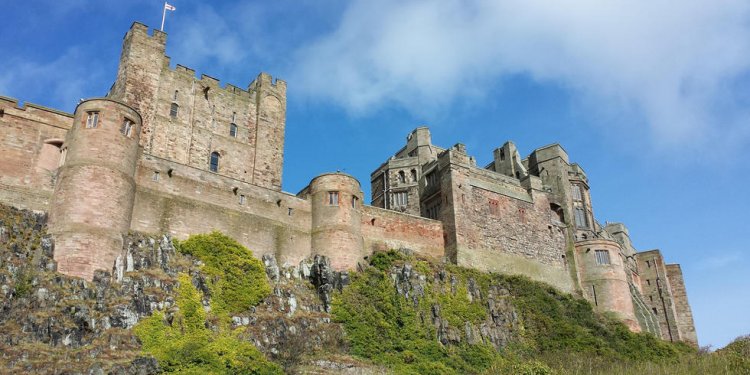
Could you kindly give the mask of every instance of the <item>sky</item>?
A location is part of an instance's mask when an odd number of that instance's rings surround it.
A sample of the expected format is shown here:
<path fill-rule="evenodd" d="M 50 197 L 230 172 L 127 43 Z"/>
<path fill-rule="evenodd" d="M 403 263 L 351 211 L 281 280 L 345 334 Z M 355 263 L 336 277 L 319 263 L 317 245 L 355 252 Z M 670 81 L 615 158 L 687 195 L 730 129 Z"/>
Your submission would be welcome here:
<path fill-rule="evenodd" d="M 471 0 L 347 0 L 202 1 L 171 0 L 176 9 L 166 15 L 167 51 L 173 66 L 178 63 L 243 88 L 263 70 L 288 83 L 286 136 L 283 190 L 296 193 L 318 174 L 338 170 L 356 176 L 369 197 L 369 174 L 405 143 L 405 138 L 416 126 L 430 126 L 434 143 L 445 148 L 462 142 L 482 166 L 492 159 L 492 150 L 512 139 L 524 156 L 537 148 L 558 141 L 588 174 L 596 220 L 626 223 L 637 250 L 661 249 L 667 262 L 681 264 L 701 346 L 722 347 L 737 336 L 750 333 L 750 219 L 750 2 L 743 0 L 613 0 L 609 1 Z M 159 28 L 164 4 L 158 0 L 5 1 L 0 29 L 0 95 L 71 112 L 80 98 L 103 96 L 114 81 L 123 36 L 134 20 Z"/>

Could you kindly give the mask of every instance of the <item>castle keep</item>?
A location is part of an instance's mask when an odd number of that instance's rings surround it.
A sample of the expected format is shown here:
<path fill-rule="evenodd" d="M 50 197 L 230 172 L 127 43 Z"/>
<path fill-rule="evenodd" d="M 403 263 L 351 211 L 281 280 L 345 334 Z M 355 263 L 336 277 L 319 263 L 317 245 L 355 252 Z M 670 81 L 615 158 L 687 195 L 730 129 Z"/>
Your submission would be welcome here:
<path fill-rule="evenodd" d="M 432 144 L 429 128 L 419 127 L 407 135 L 406 144 L 371 174 L 371 205 L 366 205 L 359 181 L 341 172 L 318 175 L 296 195 L 281 191 L 287 84 L 262 72 L 245 90 L 219 81 L 178 64 L 173 70 L 165 53 L 166 34 L 135 22 L 125 36 L 116 80 L 106 97 L 81 100 L 73 115 L 31 104 L 20 107 L 15 99 L 0 97 L 0 202 L 49 213 L 49 231 L 54 238 L 58 272 L 91 280 L 95 270 L 111 270 L 121 253 L 124 235 L 129 231 L 169 233 L 178 238 L 219 229 L 260 255 L 273 254 L 281 264 L 294 265 L 315 254 L 327 255 L 336 269 L 352 269 L 375 251 L 406 247 L 418 255 L 487 271 L 525 275 L 586 298 L 599 310 L 613 312 L 634 331 L 648 331 L 666 340 L 698 343 L 679 264 L 666 264 L 659 250 L 637 251 L 631 244 L 627 228 L 619 223 L 600 224 L 595 218 L 586 175 L 559 144 L 539 148 L 523 159 L 511 141 L 496 149 L 491 164 L 479 167 L 461 143 L 446 149 Z"/>

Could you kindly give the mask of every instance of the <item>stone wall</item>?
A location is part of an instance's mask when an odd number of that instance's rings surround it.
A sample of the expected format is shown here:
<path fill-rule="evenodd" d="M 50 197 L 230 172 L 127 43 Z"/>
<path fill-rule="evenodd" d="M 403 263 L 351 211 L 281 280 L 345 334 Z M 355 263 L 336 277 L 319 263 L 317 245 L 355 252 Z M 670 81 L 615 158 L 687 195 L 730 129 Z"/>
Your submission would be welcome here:
<path fill-rule="evenodd" d="M 74 115 L 28 103 L 20 108 L 16 99 L 0 97 L 0 154 L 2 158 L 0 165 L 0 202 L 18 207 L 42 211 L 46 210 L 53 190 L 61 155 L 61 146 L 67 131 L 72 125 Z"/>
<path fill-rule="evenodd" d="M 169 233 L 182 240 L 191 234 L 219 230 L 234 238 L 260 256 L 273 253 L 281 264 L 296 265 L 302 259 L 310 255 L 311 206 L 309 201 L 281 192 L 252 185 L 248 183 L 215 174 L 209 174 L 202 170 L 147 155 L 140 162 L 136 175 L 137 191 L 131 229 L 148 233 Z"/>
<path fill-rule="evenodd" d="M 668 264 L 666 267 L 667 275 L 669 279 L 676 313 L 677 327 L 681 341 L 686 342 L 695 347 L 699 346 L 691 309 L 687 297 L 685 285 L 680 265 L 678 264 Z"/>
<path fill-rule="evenodd" d="M 383 251 L 391 249 L 399 249 L 403 248 L 411 250 L 418 256 L 441 260 L 444 256 L 444 236 L 443 227 L 441 222 L 407 214 L 400 213 L 371 206 L 364 206 L 362 216 L 362 232 L 364 239 L 364 251 L 367 256 L 376 251 Z"/>
<path fill-rule="evenodd" d="M 652 251 L 641 252 L 636 254 L 636 258 L 640 272 L 641 282 L 641 287 L 645 301 L 655 314 L 659 322 L 662 338 L 671 341 L 680 341 L 679 331 L 677 327 L 676 315 L 671 285 L 667 273 L 663 258 L 659 250 L 650 250 Z"/>

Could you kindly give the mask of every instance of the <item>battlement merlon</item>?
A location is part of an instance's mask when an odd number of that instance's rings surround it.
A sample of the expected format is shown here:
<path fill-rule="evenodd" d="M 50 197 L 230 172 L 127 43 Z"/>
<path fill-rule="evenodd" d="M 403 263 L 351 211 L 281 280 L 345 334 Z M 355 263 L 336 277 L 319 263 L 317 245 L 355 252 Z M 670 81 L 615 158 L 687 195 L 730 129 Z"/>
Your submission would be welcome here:
<path fill-rule="evenodd" d="M 269 73 L 261 72 L 248 86 L 247 92 L 250 92 L 261 91 L 261 90 L 273 93 L 280 99 L 285 101 L 286 97 L 286 91 L 287 85 L 285 81 L 278 78 L 273 78 Z"/>
<path fill-rule="evenodd" d="M 122 39 L 127 40 L 135 35 L 139 35 L 151 39 L 165 47 L 166 43 L 167 33 L 157 29 L 150 29 L 153 31 L 149 35 L 149 27 L 141 22 L 136 21 L 132 23 L 130 29 L 126 33 Z"/>

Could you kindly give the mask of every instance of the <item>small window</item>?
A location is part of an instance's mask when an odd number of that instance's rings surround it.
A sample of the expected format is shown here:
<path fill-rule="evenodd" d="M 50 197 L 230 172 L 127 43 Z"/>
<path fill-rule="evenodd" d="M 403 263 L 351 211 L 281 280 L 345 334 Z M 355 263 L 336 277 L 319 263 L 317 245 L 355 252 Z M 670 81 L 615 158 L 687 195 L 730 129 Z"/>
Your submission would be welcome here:
<path fill-rule="evenodd" d="M 651 285 L 650 280 L 651 279 L 647 279 L 646 281 L 648 286 L 650 286 Z"/>
<path fill-rule="evenodd" d="M 88 111 L 87 114 L 86 128 L 98 128 L 99 113 L 98 111 Z"/>
<path fill-rule="evenodd" d="M 173 96 L 173 100 L 176 101 L 178 100 L 178 95 L 179 91 L 177 90 L 175 90 Z"/>
<path fill-rule="evenodd" d="M 176 103 L 172 103 L 170 109 L 170 116 L 173 118 L 177 118 L 179 107 L 180 106 Z"/>
<path fill-rule="evenodd" d="M 432 219 L 438 219 L 441 207 L 441 205 L 439 201 L 435 204 L 433 204 L 427 207 L 425 211 L 426 217 Z"/>
<path fill-rule="evenodd" d="M 240 205 L 244 205 L 245 203 L 245 195 L 240 195 L 239 198 L 239 203 Z"/>
<path fill-rule="evenodd" d="M 649 260 L 647 260 L 646 263 L 647 267 L 650 268 L 651 268 L 651 264 Z"/>
<path fill-rule="evenodd" d="M 489 199 L 488 203 L 489 207 L 489 210 L 490 214 L 495 215 L 497 215 L 499 212 L 499 203 L 498 201 L 493 199 Z"/>
<path fill-rule="evenodd" d="M 417 182 L 417 171 L 413 169 L 411 171 L 411 178 L 413 182 Z"/>
<path fill-rule="evenodd" d="M 656 315 L 658 315 L 658 311 L 657 308 L 652 308 L 653 313 Z"/>
<path fill-rule="evenodd" d="M 218 172 L 220 156 L 218 152 L 212 152 L 210 156 L 210 171 L 213 172 Z"/>
<path fill-rule="evenodd" d="M 233 123 L 236 123 L 236 112 L 233 112 L 231 119 L 232 124 Z"/>
<path fill-rule="evenodd" d="M 610 260 L 609 251 L 607 250 L 595 250 L 595 255 L 597 264 L 602 265 L 607 265 L 611 264 Z"/>
<path fill-rule="evenodd" d="M 159 181 L 160 177 L 160 173 L 158 171 L 154 171 L 156 172 L 153 172 L 152 179 L 154 181 Z"/>
<path fill-rule="evenodd" d="M 351 200 L 352 208 L 357 208 L 358 204 L 358 202 L 359 198 L 355 196 L 352 196 L 352 202 Z"/>
<path fill-rule="evenodd" d="M 402 207 L 407 205 L 408 203 L 408 192 L 404 191 L 405 192 L 398 192 L 394 193 L 393 197 L 394 201 L 394 205 L 397 206 Z"/>
<path fill-rule="evenodd" d="M 236 138 L 237 136 L 237 125 L 233 123 L 231 124 L 230 125 L 230 137 Z"/>
<path fill-rule="evenodd" d="M 337 191 L 329 191 L 328 194 L 328 205 L 334 206 L 338 206 L 339 204 L 339 192 Z"/>
<path fill-rule="evenodd" d="M 653 296 L 651 295 L 649 295 L 650 302 L 653 302 Z"/>
<path fill-rule="evenodd" d="M 406 177 L 404 171 L 399 171 L 398 174 L 398 182 L 401 183 L 405 183 L 406 181 Z"/>
<path fill-rule="evenodd" d="M 579 185 L 574 184 L 573 186 L 572 184 L 572 193 L 573 199 L 577 201 L 581 201 L 582 200 L 582 196 L 581 189 Z"/>
<path fill-rule="evenodd" d="M 505 160 L 505 156 L 504 149 L 500 149 L 500 160 L 503 161 Z"/>
<path fill-rule="evenodd" d="M 292 216 L 293 210 L 292 208 L 288 208 L 288 216 Z"/>
<path fill-rule="evenodd" d="M 130 137 L 132 133 L 132 129 L 134 125 L 133 121 L 127 118 L 126 117 L 123 121 L 120 131 L 124 136 L 129 137 Z"/>
<path fill-rule="evenodd" d="M 580 207 L 576 207 L 574 212 L 576 225 L 577 227 L 586 228 L 588 227 L 588 224 L 585 209 Z"/>

